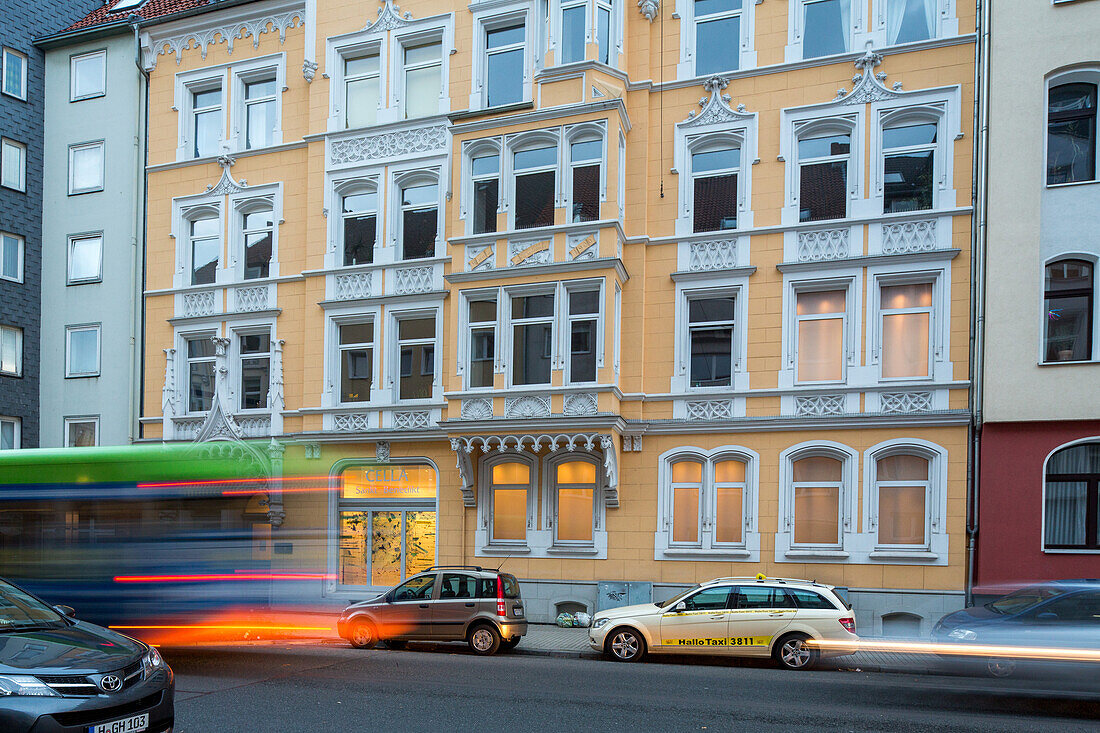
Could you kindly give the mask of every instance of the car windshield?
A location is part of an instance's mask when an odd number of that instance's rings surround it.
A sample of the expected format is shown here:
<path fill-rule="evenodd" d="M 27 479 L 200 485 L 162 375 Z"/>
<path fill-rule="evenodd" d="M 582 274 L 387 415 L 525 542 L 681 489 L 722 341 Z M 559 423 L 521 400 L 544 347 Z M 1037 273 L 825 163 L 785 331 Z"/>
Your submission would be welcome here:
<path fill-rule="evenodd" d="M 1064 593 L 1062 589 L 1050 586 L 1031 586 L 1011 593 L 1001 598 L 986 604 L 987 608 L 997 613 L 1007 615 L 1013 615 L 1023 611 L 1041 602 Z"/>
<path fill-rule="evenodd" d="M 63 617 L 49 606 L 16 587 L 0 580 L 0 632 L 33 628 L 61 626 L 65 623 Z"/>
<path fill-rule="evenodd" d="M 656 602 L 655 605 L 661 608 L 669 607 L 699 589 L 702 585 L 697 584 L 668 600 L 661 602 Z"/>

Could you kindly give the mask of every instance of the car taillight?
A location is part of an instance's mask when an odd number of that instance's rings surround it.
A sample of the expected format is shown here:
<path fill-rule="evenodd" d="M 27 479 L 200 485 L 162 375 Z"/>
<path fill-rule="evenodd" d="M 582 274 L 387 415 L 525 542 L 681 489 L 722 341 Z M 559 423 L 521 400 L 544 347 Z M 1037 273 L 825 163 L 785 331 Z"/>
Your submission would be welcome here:
<path fill-rule="evenodd" d="M 855 621 L 853 617 L 848 617 L 839 619 L 840 624 L 850 633 L 855 633 Z"/>
<path fill-rule="evenodd" d="M 503 618 L 507 616 L 507 612 L 504 597 L 502 578 L 498 575 L 496 580 L 497 598 L 497 615 Z"/>

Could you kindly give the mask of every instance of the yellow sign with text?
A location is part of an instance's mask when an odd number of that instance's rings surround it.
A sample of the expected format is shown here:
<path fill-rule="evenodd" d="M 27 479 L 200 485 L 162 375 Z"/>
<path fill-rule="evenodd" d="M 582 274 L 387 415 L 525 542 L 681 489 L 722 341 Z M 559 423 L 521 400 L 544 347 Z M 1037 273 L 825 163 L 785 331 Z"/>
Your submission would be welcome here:
<path fill-rule="evenodd" d="M 671 639 L 663 641 L 663 645 L 698 647 L 765 647 L 770 645 L 771 637 L 755 637 L 698 638 L 688 639 Z"/>
<path fill-rule="evenodd" d="M 358 467 L 346 469 L 342 476 L 342 496 L 346 499 L 431 499 L 436 497 L 437 489 L 437 478 L 435 470 L 426 466 L 402 465 Z"/>

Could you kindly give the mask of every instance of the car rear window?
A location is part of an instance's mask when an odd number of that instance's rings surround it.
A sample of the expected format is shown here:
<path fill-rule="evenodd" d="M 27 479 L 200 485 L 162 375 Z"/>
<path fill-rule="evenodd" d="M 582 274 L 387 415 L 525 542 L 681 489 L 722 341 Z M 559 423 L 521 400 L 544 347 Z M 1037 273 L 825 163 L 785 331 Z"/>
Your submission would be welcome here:
<path fill-rule="evenodd" d="M 520 592 L 518 580 L 512 574 L 502 574 L 500 575 L 503 585 L 504 597 L 512 599 L 520 597 Z"/>
<path fill-rule="evenodd" d="M 502 583 L 504 598 L 515 599 L 520 598 L 520 593 L 518 580 L 513 575 L 501 573 L 499 577 Z M 495 577 L 493 578 L 484 578 L 479 580 L 479 598 L 497 598 L 497 581 Z"/>
<path fill-rule="evenodd" d="M 787 589 L 790 594 L 793 595 L 799 608 L 810 609 L 817 609 L 838 610 L 832 602 L 817 592 L 801 589 Z"/>

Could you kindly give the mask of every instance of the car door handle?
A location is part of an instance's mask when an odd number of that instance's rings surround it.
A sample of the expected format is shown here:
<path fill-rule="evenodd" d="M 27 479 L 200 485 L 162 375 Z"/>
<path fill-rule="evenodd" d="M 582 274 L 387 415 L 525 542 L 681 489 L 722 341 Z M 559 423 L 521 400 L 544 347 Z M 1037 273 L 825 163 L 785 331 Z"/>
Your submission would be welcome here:
<path fill-rule="evenodd" d="M 776 618 L 785 617 L 786 613 L 776 612 L 772 612 L 774 613 L 769 613 L 769 617 L 774 618 Z"/>
<path fill-rule="evenodd" d="M 464 606 L 470 608 L 475 607 L 475 603 L 465 603 Z"/>
<path fill-rule="evenodd" d="M 709 617 L 712 619 L 722 619 L 726 617 L 726 614 L 720 614 L 718 615 L 713 615 Z"/>
<path fill-rule="evenodd" d="M 419 604 L 419 608 L 425 609 L 429 608 L 429 605 L 427 604 Z"/>

